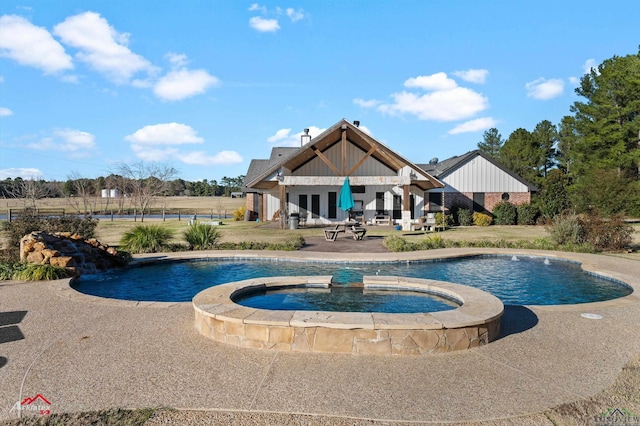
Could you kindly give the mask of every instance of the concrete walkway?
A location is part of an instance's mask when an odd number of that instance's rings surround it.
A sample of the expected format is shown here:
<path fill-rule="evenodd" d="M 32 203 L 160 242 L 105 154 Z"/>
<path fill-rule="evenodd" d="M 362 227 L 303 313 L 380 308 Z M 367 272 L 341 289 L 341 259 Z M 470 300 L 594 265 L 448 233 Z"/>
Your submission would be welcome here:
<path fill-rule="evenodd" d="M 0 285 L 0 420 L 18 417 L 11 409 L 17 401 L 40 394 L 50 402 L 52 412 L 84 411 L 114 407 L 169 407 L 192 410 L 239 411 L 252 413 L 257 419 L 280 418 L 288 413 L 338 417 L 348 425 L 356 419 L 395 422 L 466 422 L 506 418 L 542 412 L 557 405 L 591 396 L 609 385 L 632 356 L 640 352 L 640 262 L 599 255 L 517 251 L 522 254 L 558 255 L 583 262 L 584 266 L 629 283 L 636 289 L 632 295 L 613 301 L 581 305 L 550 307 L 508 307 L 504 316 L 502 339 L 478 349 L 430 356 L 391 358 L 387 357 L 288 353 L 231 348 L 199 336 L 193 325 L 194 312 L 190 303 L 141 305 L 86 296 L 64 289 L 66 280 L 48 283 L 6 282 Z M 508 253 L 498 249 L 447 249 L 416 253 L 376 255 L 376 259 L 412 259 L 474 253 Z M 260 252 L 264 255 L 319 259 L 372 259 L 368 253 L 350 254 L 302 252 L 286 253 Z M 601 314 L 602 320 L 583 318 L 582 313 Z M 178 253 L 166 257 L 203 256 L 203 253 L 190 254 Z M 529 421 L 544 421 L 544 416 L 533 416 Z M 208 252 L 210 256 L 230 253 Z"/>

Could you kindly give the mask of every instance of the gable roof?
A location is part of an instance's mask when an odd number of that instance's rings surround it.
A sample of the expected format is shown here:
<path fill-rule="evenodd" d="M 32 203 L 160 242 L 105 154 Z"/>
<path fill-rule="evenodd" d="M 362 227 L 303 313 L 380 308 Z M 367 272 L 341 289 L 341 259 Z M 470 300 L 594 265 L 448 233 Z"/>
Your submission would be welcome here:
<path fill-rule="evenodd" d="M 325 151 L 343 140 L 343 130 L 347 140 L 376 160 L 390 169 L 397 171 L 408 165 L 426 178 L 415 183 L 425 189 L 444 186 L 443 184 L 418 166 L 410 162 L 345 119 L 343 119 L 306 144 L 298 148 L 273 148 L 270 160 L 252 160 L 244 181 L 247 188 L 254 187 L 262 180 L 275 173 L 282 167 L 294 171 L 321 155 Z M 347 170 L 342 170 L 343 176 L 348 174 Z"/>
<path fill-rule="evenodd" d="M 536 187 L 515 173 L 508 169 L 497 161 L 480 150 L 474 150 L 459 156 L 455 156 L 437 163 L 435 164 L 418 164 L 419 167 L 431 174 L 438 179 L 442 179 L 451 173 L 478 156 L 483 158 L 526 186 L 527 186 L 528 190 L 533 192 L 538 191 Z"/>

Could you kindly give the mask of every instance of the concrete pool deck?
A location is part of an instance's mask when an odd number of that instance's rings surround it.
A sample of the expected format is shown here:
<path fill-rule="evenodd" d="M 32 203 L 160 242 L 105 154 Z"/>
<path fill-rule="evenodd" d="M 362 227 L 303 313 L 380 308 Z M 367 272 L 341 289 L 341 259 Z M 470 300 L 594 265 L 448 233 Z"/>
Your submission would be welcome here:
<path fill-rule="evenodd" d="M 190 410 L 250 413 L 267 422 L 279 423 L 288 414 L 306 414 L 348 423 L 373 420 L 416 423 L 469 422 L 515 418 L 513 424 L 552 424 L 542 415 L 537 415 L 557 405 L 586 398 L 609 386 L 627 362 L 640 352 L 640 262 L 602 255 L 495 249 L 445 249 L 425 252 L 375 254 L 376 260 L 406 260 L 485 253 L 503 253 L 566 258 L 584 263 L 584 267 L 632 284 L 636 292 L 618 300 L 583 305 L 508 307 L 502 321 L 502 338 L 480 348 L 427 356 L 397 357 L 281 352 L 235 348 L 208 340 L 199 334 L 193 324 L 193 308 L 190 302 L 170 304 L 115 301 L 88 296 L 66 289 L 66 280 L 44 283 L 3 282 L 0 289 L 0 421 L 18 417 L 11 409 L 20 400 L 40 394 L 49 401 L 52 413 L 112 408 L 167 407 Z M 235 252 L 242 257 L 261 256 L 321 260 L 371 260 L 371 253 L 325 253 L 304 251 L 296 252 Z M 166 259 L 234 255 L 228 252 L 199 252 L 144 256 L 140 258 Z M 583 318 L 581 313 L 599 314 L 603 319 Z"/>

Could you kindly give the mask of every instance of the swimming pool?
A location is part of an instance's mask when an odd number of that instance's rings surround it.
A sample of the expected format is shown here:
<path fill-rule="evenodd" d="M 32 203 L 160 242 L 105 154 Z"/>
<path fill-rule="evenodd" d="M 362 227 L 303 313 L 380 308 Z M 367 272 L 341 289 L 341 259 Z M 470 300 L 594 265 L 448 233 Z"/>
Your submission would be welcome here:
<path fill-rule="evenodd" d="M 632 288 L 622 283 L 590 274 L 582 270 L 579 264 L 564 260 L 525 256 L 482 255 L 462 258 L 435 260 L 361 263 L 333 262 L 320 263 L 271 259 L 198 260 L 165 262 L 141 266 L 133 266 L 100 274 L 83 276 L 71 283 L 72 287 L 80 292 L 96 296 L 120 299 L 171 302 L 189 301 L 200 291 L 215 285 L 257 277 L 308 275 L 333 275 L 333 282 L 345 284 L 362 281 L 363 275 L 393 275 L 440 280 L 472 286 L 491 293 L 508 305 L 546 305 L 573 304 L 608 300 L 626 296 L 632 292 Z"/>

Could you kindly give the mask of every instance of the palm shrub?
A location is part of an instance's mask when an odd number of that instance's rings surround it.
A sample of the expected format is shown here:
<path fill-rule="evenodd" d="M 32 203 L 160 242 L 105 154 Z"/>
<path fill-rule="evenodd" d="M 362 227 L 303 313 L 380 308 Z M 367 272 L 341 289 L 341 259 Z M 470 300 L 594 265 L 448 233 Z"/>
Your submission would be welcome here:
<path fill-rule="evenodd" d="M 478 212 L 474 212 L 472 216 L 473 220 L 473 224 L 476 226 L 487 226 L 491 225 L 492 221 L 492 217 L 484 213 Z"/>
<path fill-rule="evenodd" d="M 515 225 L 517 220 L 517 209 L 515 205 L 507 201 L 503 201 L 497 204 L 496 204 L 492 212 L 495 218 L 495 223 L 498 225 Z"/>
<path fill-rule="evenodd" d="M 220 237 L 220 232 L 213 226 L 202 223 L 196 223 L 183 233 L 184 238 L 188 244 L 190 250 L 209 250 L 215 248 Z"/>
<path fill-rule="evenodd" d="M 120 249 L 132 254 L 147 253 L 153 253 L 160 252 L 167 247 L 169 242 L 173 237 L 173 232 L 169 229 L 156 225 L 139 225 L 124 234 L 120 241 Z"/>

